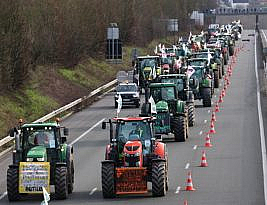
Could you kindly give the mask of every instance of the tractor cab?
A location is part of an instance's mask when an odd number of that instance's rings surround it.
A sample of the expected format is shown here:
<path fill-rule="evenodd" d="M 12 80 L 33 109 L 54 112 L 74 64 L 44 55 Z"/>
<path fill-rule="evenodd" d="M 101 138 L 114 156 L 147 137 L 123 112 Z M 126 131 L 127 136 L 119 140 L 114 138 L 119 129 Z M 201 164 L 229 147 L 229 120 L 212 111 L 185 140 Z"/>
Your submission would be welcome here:
<path fill-rule="evenodd" d="M 153 98 L 156 104 L 161 101 L 170 101 L 174 100 L 178 98 L 178 95 L 175 84 L 171 83 L 153 83 L 149 85 L 150 90 L 150 94 Z"/>
<path fill-rule="evenodd" d="M 7 173 L 7 187 L 8 199 L 11 201 L 19 200 L 24 194 L 43 194 L 43 187 L 50 193 L 50 185 L 55 185 L 55 195 L 56 199 L 66 199 L 68 195 L 73 192 L 74 175 L 73 147 L 66 144 L 66 138 L 68 134 L 68 129 L 60 126 L 58 122 L 54 122 L 52 123 L 33 123 L 21 125 L 17 128 L 13 128 L 10 132 L 10 136 L 15 138 L 15 146 L 16 148 L 13 152 L 13 163 L 9 167 Z M 64 134 L 60 132 L 64 129 Z"/>
<path fill-rule="evenodd" d="M 155 140 L 153 130 L 153 117 L 137 117 L 135 118 L 114 118 L 110 125 L 111 130 L 112 134 L 111 139 L 111 144 L 107 146 L 106 155 L 106 159 L 111 159 L 116 158 L 117 162 L 118 162 L 118 166 L 135 167 L 140 167 L 144 166 L 143 158 L 151 154 L 152 145 L 152 141 Z"/>

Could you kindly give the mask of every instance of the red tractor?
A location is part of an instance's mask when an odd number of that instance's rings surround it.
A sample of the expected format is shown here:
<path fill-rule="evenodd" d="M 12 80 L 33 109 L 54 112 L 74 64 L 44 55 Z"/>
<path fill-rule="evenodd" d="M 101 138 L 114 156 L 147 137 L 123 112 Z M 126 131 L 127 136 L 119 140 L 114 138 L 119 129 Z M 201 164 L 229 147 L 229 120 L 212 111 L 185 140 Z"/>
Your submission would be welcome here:
<path fill-rule="evenodd" d="M 107 122 L 110 126 L 110 143 L 106 147 L 105 159 L 102 163 L 102 192 L 104 198 L 113 198 L 121 194 L 143 194 L 148 192 L 147 182 L 152 182 L 152 195 L 156 197 L 165 196 L 166 192 L 168 189 L 168 176 L 167 153 L 166 144 L 162 143 L 160 135 L 155 135 L 153 126 L 155 121 L 155 117 L 129 117 L 127 118 L 116 118 L 102 123 L 102 128 L 105 129 Z"/>

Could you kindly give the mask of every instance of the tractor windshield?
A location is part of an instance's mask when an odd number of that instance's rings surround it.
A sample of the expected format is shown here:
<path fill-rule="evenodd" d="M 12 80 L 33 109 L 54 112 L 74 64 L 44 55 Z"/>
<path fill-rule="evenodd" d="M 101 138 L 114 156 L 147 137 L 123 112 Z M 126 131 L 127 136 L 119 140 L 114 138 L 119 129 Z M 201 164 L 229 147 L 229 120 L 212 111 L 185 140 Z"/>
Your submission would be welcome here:
<path fill-rule="evenodd" d="M 155 65 L 155 61 L 152 59 L 144 59 L 141 64 L 141 68 L 150 67 L 154 67 Z"/>
<path fill-rule="evenodd" d="M 165 78 L 160 81 L 163 83 L 172 83 L 176 85 L 177 90 L 181 92 L 182 90 L 183 92 L 184 87 L 184 83 L 183 79 L 175 78 Z"/>
<path fill-rule="evenodd" d="M 47 148 L 56 148 L 56 139 L 54 129 L 53 129 L 50 127 L 44 127 L 46 128 L 45 130 L 43 126 L 42 128 L 34 127 L 27 127 L 22 130 L 23 140 L 22 139 L 23 147 L 27 149 L 27 148 L 35 146 L 44 146 Z"/>
<path fill-rule="evenodd" d="M 145 121 L 125 121 L 125 122 L 117 124 L 117 134 L 116 134 L 118 142 L 121 144 L 125 144 L 127 141 L 131 141 L 140 140 L 144 145 L 146 140 L 150 140 L 152 136 L 152 135 L 149 123 Z"/>
<path fill-rule="evenodd" d="M 162 100 L 172 100 L 176 99 L 175 92 L 175 91 L 174 87 L 154 87 L 152 88 L 151 89 L 151 94 L 153 98 L 156 103 Z"/>
<path fill-rule="evenodd" d="M 189 62 L 188 60 L 188 65 L 193 66 L 206 66 L 206 61 L 202 60 L 190 60 Z"/>

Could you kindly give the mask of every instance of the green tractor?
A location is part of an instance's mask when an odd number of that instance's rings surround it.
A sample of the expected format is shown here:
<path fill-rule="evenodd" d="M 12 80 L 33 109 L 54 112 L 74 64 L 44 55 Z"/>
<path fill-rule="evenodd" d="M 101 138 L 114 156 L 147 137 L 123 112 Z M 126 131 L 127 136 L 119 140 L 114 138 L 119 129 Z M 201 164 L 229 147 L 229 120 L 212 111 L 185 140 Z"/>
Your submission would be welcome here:
<path fill-rule="evenodd" d="M 55 198 L 61 200 L 67 198 L 68 194 L 73 193 L 74 175 L 73 146 L 66 144 L 66 138 L 68 134 L 68 129 L 59 125 L 58 123 L 32 123 L 30 124 L 25 124 L 17 128 L 13 128 L 10 132 L 10 136 L 15 138 L 15 146 L 16 148 L 13 152 L 13 163 L 9 167 L 7 171 L 7 193 L 9 201 L 16 201 L 26 194 L 43 194 L 43 187 L 50 193 L 50 185 L 55 185 Z M 64 129 L 64 133 L 62 136 L 61 133 Z"/>
<path fill-rule="evenodd" d="M 170 74 L 166 75 L 160 75 L 158 79 L 159 79 L 159 82 L 164 83 L 174 83 L 178 92 L 178 98 L 183 101 L 186 102 L 188 113 L 188 124 L 190 127 L 194 126 L 195 120 L 195 113 L 194 96 L 193 92 L 189 86 L 189 76 L 185 74 Z"/>
<path fill-rule="evenodd" d="M 140 91 L 141 94 L 142 92 L 142 88 L 144 88 L 145 89 L 149 83 L 157 78 L 157 76 L 161 74 L 160 59 L 160 57 L 158 56 L 141 56 L 137 58 L 134 71 L 134 75 L 138 75 L 139 76 L 138 83 Z"/>
<path fill-rule="evenodd" d="M 188 124 L 188 113 L 186 103 L 178 98 L 178 93 L 175 84 L 171 83 L 151 83 L 149 86 L 149 93 L 151 97 L 155 103 L 155 105 L 152 104 L 150 100 L 148 100 L 148 93 L 146 93 L 146 101 L 143 105 L 141 111 L 141 116 L 152 115 L 156 117 L 155 130 L 156 134 L 165 134 L 167 135 L 173 132 L 174 136 L 174 140 L 181 142 L 185 141 L 188 137 L 188 131 L 189 133 Z M 152 108 L 156 106 L 155 113 Z"/>
<path fill-rule="evenodd" d="M 192 89 L 194 94 L 194 98 L 197 99 L 201 100 L 202 98 L 203 106 L 206 107 L 211 107 L 212 89 L 213 85 L 212 83 L 213 77 L 211 76 L 209 68 L 207 67 L 207 63 L 205 59 L 199 58 L 192 58 L 194 59 L 190 59 L 187 61 L 188 65 L 187 72 L 190 72 L 190 76 L 189 85 L 191 89 Z"/>

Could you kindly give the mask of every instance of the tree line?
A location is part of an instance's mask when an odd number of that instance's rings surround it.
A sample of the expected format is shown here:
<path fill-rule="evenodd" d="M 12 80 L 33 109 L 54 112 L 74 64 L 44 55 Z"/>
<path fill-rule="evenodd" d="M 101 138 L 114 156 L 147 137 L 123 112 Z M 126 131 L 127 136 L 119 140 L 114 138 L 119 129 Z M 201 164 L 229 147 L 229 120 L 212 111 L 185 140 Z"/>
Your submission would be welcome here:
<path fill-rule="evenodd" d="M 128 44 L 144 46 L 151 41 L 156 36 L 153 27 L 155 20 L 173 18 L 178 18 L 179 22 L 179 30 L 187 30 L 190 14 L 195 9 L 202 9 L 213 8 L 217 5 L 214 0 L 105 0 L 4 0 L 0 0 L 0 90 L 12 90 L 20 87 L 28 76 L 30 70 L 35 69 L 37 65 L 57 64 L 68 67 L 73 67 L 78 64 L 81 60 L 90 57 L 96 57 L 103 54 L 105 48 L 106 30 L 110 22 L 116 22 L 120 29 L 120 36 L 124 44 Z"/>

